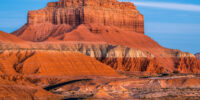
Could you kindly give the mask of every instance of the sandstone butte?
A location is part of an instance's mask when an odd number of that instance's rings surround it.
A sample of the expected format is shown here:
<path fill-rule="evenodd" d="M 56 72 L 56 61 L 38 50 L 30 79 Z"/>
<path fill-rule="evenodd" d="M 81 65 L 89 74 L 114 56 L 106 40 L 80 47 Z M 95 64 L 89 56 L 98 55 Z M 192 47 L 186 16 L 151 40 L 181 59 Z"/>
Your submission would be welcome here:
<path fill-rule="evenodd" d="M 86 25 L 95 24 L 100 24 L 104 26 L 113 26 L 124 29 L 129 31 L 141 33 L 143 34 L 144 32 L 144 19 L 143 17 L 132 3 L 121 3 L 116 0 L 60 0 L 57 2 L 51 2 L 46 5 L 48 6 L 43 9 L 38 10 L 34 11 L 29 11 L 28 16 L 28 21 L 26 25 L 25 25 L 17 31 L 13 33 L 23 39 L 33 41 L 42 41 L 47 39 L 50 37 L 54 37 L 64 33 L 69 32 L 76 28 L 80 25 L 82 24 Z M 103 30 L 99 30 L 97 25 L 97 27 L 91 28 L 90 31 L 97 33 Z"/>
<path fill-rule="evenodd" d="M 179 50 L 174 50 L 163 47 L 149 37 L 144 34 L 144 20 L 143 15 L 138 12 L 134 4 L 126 2 L 119 2 L 115 0 L 60 0 L 57 2 L 49 2 L 46 7 L 42 9 L 34 11 L 29 11 L 27 23 L 20 29 L 12 33 L 24 41 L 29 41 L 25 43 L 23 42 L 13 44 L 11 43 L 2 43 L 1 48 L 2 52 L 1 54 L 6 61 L 11 58 L 4 53 L 6 49 L 12 50 L 22 50 L 20 49 L 37 52 L 34 56 L 28 57 L 31 59 L 14 60 L 10 61 L 10 67 L 14 72 L 19 73 L 26 74 L 30 72 L 35 74 L 34 71 L 39 75 L 37 68 L 45 74 L 54 73 L 49 71 L 54 71 L 63 70 L 56 74 L 63 74 L 69 70 L 74 73 L 70 75 L 76 74 L 76 68 L 71 68 L 71 66 L 77 66 L 77 68 L 81 68 L 82 64 L 84 70 L 88 69 L 88 73 L 92 73 L 94 70 L 95 75 L 99 75 L 97 70 L 109 70 L 113 75 L 117 75 L 113 70 L 103 64 L 107 64 L 117 71 L 143 72 L 154 73 L 171 73 L 177 71 L 183 73 L 200 73 L 200 61 L 192 54 L 183 52 Z M 84 64 L 81 59 L 91 59 L 84 55 L 92 57 L 94 64 L 93 67 L 90 63 Z M 100 64 L 97 60 L 102 61 L 102 69 L 98 69 L 92 70 L 96 66 Z M 51 53 L 45 53 L 45 50 L 58 50 L 61 52 Z M 70 52 L 76 52 L 77 59 L 73 59 L 73 53 L 63 53 L 67 51 Z M 16 53 L 16 58 L 20 58 L 22 54 L 25 55 L 28 53 Z M 60 62 L 53 58 L 55 55 L 60 55 L 62 59 L 59 58 L 59 56 L 54 58 L 60 59 Z M 1 70 L 7 70 L 3 64 L 3 59 L 0 65 L 3 66 Z M 79 59 L 77 63 L 70 63 L 66 61 L 72 57 L 70 62 L 75 62 Z M 28 65 L 32 65 L 28 70 L 26 65 Z M 33 64 L 36 59 L 38 64 Z M 53 69 L 45 69 L 48 66 Z M 60 65 L 64 69 L 59 69 Z M 80 72 L 80 76 L 85 73 Z M 77 54 L 77 52 L 81 52 L 82 54 Z M 10 37 L 14 37 L 13 36 L 6 34 Z M 21 44 L 27 44 L 25 46 Z M 70 65 L 66 67 L 65 65 Z"/>

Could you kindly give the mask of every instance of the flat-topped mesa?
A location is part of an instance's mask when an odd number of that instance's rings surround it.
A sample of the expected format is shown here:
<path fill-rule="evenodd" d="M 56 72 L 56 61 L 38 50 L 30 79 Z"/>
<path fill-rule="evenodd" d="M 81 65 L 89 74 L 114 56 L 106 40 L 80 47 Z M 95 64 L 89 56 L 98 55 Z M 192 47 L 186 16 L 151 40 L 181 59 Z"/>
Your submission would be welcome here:
<path fill-rule="evenodd" d="M 68 24 L 72 26 L 77 26 L 81 24 L 92 24 L 90 23 L 100 24 L 108 26 L 114 26 L 119 27 L 126 30 L 140 33 L 144 33 L 144 17 L 137 10 L 133 3 L 125 2 L 120 2 L 116 0 L 60 0 L 57 2 L 51 2 L 46 5 L 48 6 L 43 9 L 35 11 L 29 11 L 28 16 L 28 24 L 35 24 L 48 22 L 56 25 L 63 24 Z"/>
<path fill-rule="evenodd" d="M 131 8 L 136 9 L 136 7 L 132 4 L 134 3 L 126 2 L 119 2 L 116 0 L 60 0 L 57 2 L 49 2 L 47 5 L 47 7 L 71 7 L 69 6 L 73 7 L 86 6 L 94 6 L 99 7 L 114 8 L 122 8 L 126 9 L 127 8 Z"/>

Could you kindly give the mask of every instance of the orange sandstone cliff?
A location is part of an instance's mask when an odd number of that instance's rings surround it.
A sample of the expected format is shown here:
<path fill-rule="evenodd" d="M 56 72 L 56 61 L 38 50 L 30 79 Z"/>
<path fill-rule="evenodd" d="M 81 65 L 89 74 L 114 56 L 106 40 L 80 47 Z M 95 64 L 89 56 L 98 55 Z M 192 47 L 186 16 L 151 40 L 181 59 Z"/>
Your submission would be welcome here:
<path fill-rule="evenodd" d="M 144 33 L 144 19 L 143 17 L 132 3 L 123 3 L 119 2 L 116 0 L 60 0 L 57 2 L 51 2 L 46 5 L 48 6 L 44 8 L 36 11 L 29 11 L 28 16 L 28 20 L 27 24 L 17 31 L 13 33 L 23 39 L 31 41 L 42 41 L 48 39 L 49 37 L 53 37 L 70 31 L 75 28 L 81 24 L 88 24 L 95 23 L 101 24 L 107 26 L 115 26 L 122 29 L 134 32 L 143 33 Z M 91 31 L 99 31 L 95 29 Z"/>

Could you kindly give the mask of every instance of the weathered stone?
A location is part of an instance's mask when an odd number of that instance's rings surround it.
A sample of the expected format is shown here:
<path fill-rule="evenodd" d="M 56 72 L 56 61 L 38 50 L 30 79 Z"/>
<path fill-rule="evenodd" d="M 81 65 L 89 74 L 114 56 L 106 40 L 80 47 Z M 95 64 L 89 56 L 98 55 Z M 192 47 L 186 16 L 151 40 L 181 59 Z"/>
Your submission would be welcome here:
<path fill-rule="evenodd" d="M 63 24 L 67 24 L 71 26 L 72 27 L 76 27 L 80 25 L 81 24 L 97 24 L 107 26 L 113 26 L 118 27 L 124 30 L 129 31 L 140 33 L 144 33 L 144 19 L 143 15 L 139 13 L 134 5 L 134 4 L 126 2 L 119 2 L 116 0 L 60 0 L 57 2 L 52 2 L 48 3 L 46 7 L 42 9 L 28 12 L 28 21 L 26 25 L 24 27 L 13 33 L 23 39 L 31 41 L 42 41 L 50 37 L 52 32 L 57 31 L 51 27 L 55 27 L 59 26 Z M 66 31 L 59 30 L 59 33 L 62 34 L 66 32 Z M 30 34 L 35 36 L 31 38 L 27 37 L 27 35 L 31 35 Z M 40 28 L 44 28 L 49 30 L 44 30 L 42 33 Z M 34 27 L 41 27 L 36 31 L 35 31 Z M 41 26 L 41 24 L 45 24 L 44 23 L 48 24 L 45 26 Z M 60 28 L 55 28 L 58 29 Z"/>
<path fill-rule="evenodd" d="M 119 2 L 116 0 L 61 0 L 57 2 L 52 2 L 48 3 L 46 7 L 43 9 L 35 11 L 29 11 L 28 16 L 28 24 L 33 24 L 49 22 L 53 24 L 69 24 L 73 26 L 76 26 L 82 24 L 96 23 L 106 25 L 116 26 L 127 30 L 136 32 L 140 33 L 144 33 L 144 19 L 143 17 L 132 3 L 124 2 Z"/>

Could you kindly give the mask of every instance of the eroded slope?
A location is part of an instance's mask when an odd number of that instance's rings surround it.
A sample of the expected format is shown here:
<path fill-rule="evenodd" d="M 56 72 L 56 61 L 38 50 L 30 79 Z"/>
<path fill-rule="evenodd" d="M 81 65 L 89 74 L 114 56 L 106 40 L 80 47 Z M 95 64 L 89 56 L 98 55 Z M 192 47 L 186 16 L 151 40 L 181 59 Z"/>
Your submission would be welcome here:
<path fill-rule="evenodd" d="M 98 61 L 83 54 L 77 52 L 73 52 L 67 51 L 69 52 L 59 51 L 33 51 L 29 51 L 24 50 L 20 51 L 1 51 L 0 58 L 0 72 L 4 74 L 15 74 L 36 75 L 42 75 L 47 76 L 51 75 L 56 76 L 62 75 L 73 76 L 89 75 L 114 76 L 118 75 L 112 68 Z"/>

